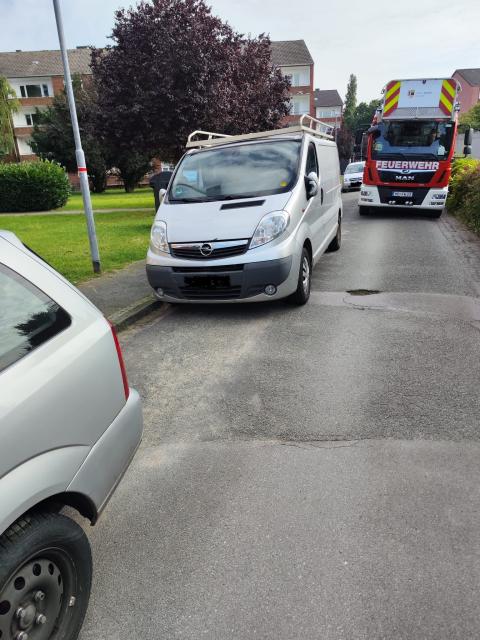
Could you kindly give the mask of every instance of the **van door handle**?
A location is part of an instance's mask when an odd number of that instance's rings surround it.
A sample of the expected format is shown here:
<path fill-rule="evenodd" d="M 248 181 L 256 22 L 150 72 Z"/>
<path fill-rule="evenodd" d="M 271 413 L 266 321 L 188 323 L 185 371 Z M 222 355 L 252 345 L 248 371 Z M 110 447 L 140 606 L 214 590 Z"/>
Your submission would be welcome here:
<path fill-rule="evenodd" d="M 322 187 L 321 190 L 321 194 L 320 192 L 321 198 L 321 204 L 323 204 L 324 196 L 324 192 Z"/>

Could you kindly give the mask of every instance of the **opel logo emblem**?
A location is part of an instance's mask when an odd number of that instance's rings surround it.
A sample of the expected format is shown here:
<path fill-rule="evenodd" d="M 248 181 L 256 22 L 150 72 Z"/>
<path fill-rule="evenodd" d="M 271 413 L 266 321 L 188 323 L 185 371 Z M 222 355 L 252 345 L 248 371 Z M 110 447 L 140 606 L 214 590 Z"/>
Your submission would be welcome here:
<path fill-rule="evenodd" d="M 200 248 L 200 253 L 203 254 L 201 255 L 206 257 L 210 256 L 213 250 L 211 245 L 208 243 L 203 243 Z"/>

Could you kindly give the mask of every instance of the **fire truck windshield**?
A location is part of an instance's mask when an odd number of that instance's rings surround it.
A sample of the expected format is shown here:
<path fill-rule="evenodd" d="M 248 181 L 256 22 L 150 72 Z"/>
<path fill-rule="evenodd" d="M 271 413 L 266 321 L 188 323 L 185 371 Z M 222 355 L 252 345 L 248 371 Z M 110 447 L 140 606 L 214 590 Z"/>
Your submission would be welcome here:
<path fill-rule="evenodd" d="M 372 159 L 403 159 L 412 157 L 416 159 L 422 158 L 442 160 L 448 158 L 453 139 L 454 127 L 453 122 L 447 122 L 412 120 L 405 120 L 401 121 L 384 121 L 379 124 L 372 140 Z"/>

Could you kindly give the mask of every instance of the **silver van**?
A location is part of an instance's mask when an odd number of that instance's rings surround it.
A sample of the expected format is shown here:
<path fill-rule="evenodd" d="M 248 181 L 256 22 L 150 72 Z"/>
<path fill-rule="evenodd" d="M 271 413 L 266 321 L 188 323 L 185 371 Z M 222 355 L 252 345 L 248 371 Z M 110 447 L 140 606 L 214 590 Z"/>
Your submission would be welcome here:
<path fill-rule="evenodd" d="M 14 234 L 0 230 L 0 640 L 37 640 L 57 639 L 72 640 L 77 637 L 88 604 L 92 572 L 92 561 L 88 540 L 81 526 L 61 512 L 64 506 L 72 507 L 94 525 L 139 445 L 142 432 L 142 412 L 138 393 L 129 387 L 121 351 L 115 332 L 98 309 L 57 272 L 25 247 Z"/>
<path fill-rule="evenodd" d="M 227 136 L 198 131 L 189 136 L 188 149 L 176 168 L 154 220 L 147 258 L 147 277 L 157 297 L 168 302 L 249 302 L 287 298 L 297 304 L 305 304 L 309 298 L 312 268 L 326 250 L 339 250 L 341 242 L 342 206 L 338 151 L 335 143 L 325 131 L 329 127 L 309 116 L 302 116 L 299 125 L 277 130 L 237 136 Z"/>

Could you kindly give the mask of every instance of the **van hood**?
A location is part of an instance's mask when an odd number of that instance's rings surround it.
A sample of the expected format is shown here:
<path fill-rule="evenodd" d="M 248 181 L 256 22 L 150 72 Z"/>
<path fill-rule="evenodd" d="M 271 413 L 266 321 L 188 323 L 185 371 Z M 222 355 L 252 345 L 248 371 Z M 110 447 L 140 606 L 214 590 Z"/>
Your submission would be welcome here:
<path fill-rule="evenodd" d="M 268 213 L 285 209 L 291 194 L 287 193 L 244 199 L 195 203 L 174 204 L 162 203 L 154 219 L 166 222 L 168 242 L 192 242 L 251 238 L 261 218 Z"/>

